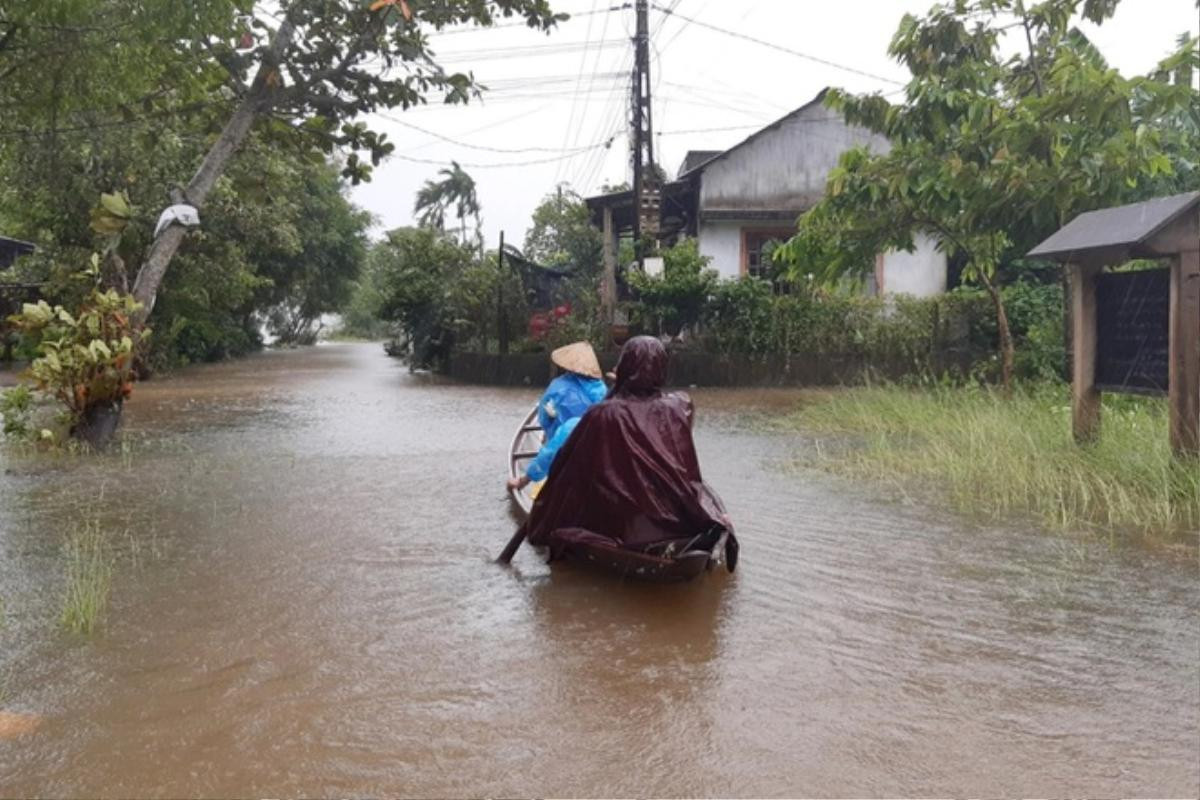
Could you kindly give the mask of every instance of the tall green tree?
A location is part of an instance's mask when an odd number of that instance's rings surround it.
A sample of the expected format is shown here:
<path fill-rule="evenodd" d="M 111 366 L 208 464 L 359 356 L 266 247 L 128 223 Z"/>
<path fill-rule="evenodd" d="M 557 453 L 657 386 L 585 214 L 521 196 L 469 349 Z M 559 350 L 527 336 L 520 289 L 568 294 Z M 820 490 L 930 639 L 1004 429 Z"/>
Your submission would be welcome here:
<path fill-rule="evenodd" d="M 564 184 L 545 197 L 533 212 L 532 223 L 525 236 L 524 255 L 532 260 L 545 266 L 565 270 L 592 278 L 597 277 L 602 266 L 603 246 L 601 234 L 591 222 L 586 202 L 574 191 Z"/>
<path fill-rule="evenodd" d="M 139 59 L 161 86 L 151 92 L 171 93 L 173 69 L 185 85 L 181 102 L 191 102 L 194 87 L 206 90 L 197 102 L 222 102 L 229 110 L 219 134 L 209 143 L 190 180 L 172 192 L 171 200 L 202 207 L 233 158 L 256 126 L 269 126 L 288 134 L 309 138 L 330 153 L 337 147 L 347 152 L 343 171 L 353 182 L 368 178 L 371 167 L 358 154 L 366 151 L 372 165 L 391 151 L 393 145 L 354 118 L 382 108 L 408 108 L 432 97 L 451 103 L 467 101 L 478 89 L 471 73 L 448 72 L 437 62 L 427 34 L 451 25 L 490 25 L 498 17 L 521 16 L 532 28 L 549 29 L 557 19 L 546 0 L 281 0 L 272 9 L 258 11 L 249 0 L 188 4 L 159 0 L 68 0 L 60 3 L 21 3 L 17 14 L 5 8 L 0 23 L 4 51 L 27 54 L 0 64 L 0 74 L 11 80 L 18 71 L 24 84 L 34 84 L 25 95 L 55 101 L 69 91 L 79 112 L 56 115 L 45 135 L 84 124 L 98 124 L 83 117 L 96 114 L 95 97 L 108 97 L 92 74 L 81 70 L 78 82 L 64 82 L 50 70 L 40 70 L 30 49 L 48 24 L 57 30 L 87 32 L 111 37 L 110 50 L 126 68 L 117 77 L 137 74 L 132 67 Z M 131 291 L 143 305 L 142 318 L 151 312 L 167 269 L 185 237 L 184 227 L 170 224 L 155 236 L 139 265 Z M 156 21 L 158 13 L 178 25 L 161 30 Z M 141 44 L 126 57 L 124 48 L 131 43 Z M 164 58 L 171 68 L 158 68 L 157 58 Z"/>
<path fill-rule="evenodd" d="M 389 231 L 384 240 L 373 247 L 370 254 L 370 268 L 381 296 L 379 312 L 381 318 L 396 325 L 407 342 L 411 367 L 432 367 L 444 364 L 460 335 L 460 330 L 467 321 L 466 313 L 455 301 L 457 290 L 467 283 L 465 279 L 475 262 L 475 252 L 440 230 L 424 228 L 402 228 Z"/>
<path fill-rule="evenodd" d="M 459 233 L 464 244 L 467 240 L 467 230 L 466 221 L 468 217 L 474 217 L 476 239 L 482 238 L 481 208 L 474 179 L 455 161 L 451 161 L 451 167 L 439 170 L 440 180 L 428 180 L 417 193 L 414 209 L 421 225 L 444 231 L 446 214 L 452 207 L 459 222 Z"/>
<path fill-rule="evenodd" d="M 869 271 L 878 251 L 912 248 L 917 233 L 933 234 L 949 254 L 965 261 L 964 280 L 979 282 L 991 296 L 997 317 L 1003 381 L 1009 385 L 1015 352 L 1000 285 L 1031 246 L 1080 212 L 1136 199 L 1169 186 L 1196 188 L 1197 140 L 1186 133 L 1195 121 L 1198 97 L 1191 80 L 1197 61 L 1197 39 L 1189 36 L 1154 75 L 1127 78 L 1108 66 L 1072 22 L 1080 16 L 1100 24 L 1113 14 L 1117 0 L 1050 0 L 1026 5 L 1022 0 L 958 0 L 934 7 L 925 17 L 904 16 L 888 52 L 912 72 L 902 100 L 894 105 L 881 95 L 858 96 L 832 90 L 825 101 L 850 122 L 884 135 L 893 143 L 888 153 L 870 153 L 864 147 L 847 151 L 829 177 L 825 199 L 802 217 L 799 234 L 778 252 L 797 275 L 808 273 L 833 281 L 848 273 Z M 1004 45 L 1005 30 L 1017 34 L 1024 47 L 1014 55 Z"/>
<path fill-rule="evenodd" d="M 370 215 L 352 205 L 343 192 L 343 182 L 335 168 L 321 162 L 299 174 L 300 191 L 296 212 L 291 221 L 296 232 L 297 250 L 261 265 L 257 274 L 271 281 L 263 291 L 269 328 L 282 343 L 311 344 L 321 329 L 321 316 L 340 310 L 349 301 L 366 259 L 366 230 L 370 222 Z"/>

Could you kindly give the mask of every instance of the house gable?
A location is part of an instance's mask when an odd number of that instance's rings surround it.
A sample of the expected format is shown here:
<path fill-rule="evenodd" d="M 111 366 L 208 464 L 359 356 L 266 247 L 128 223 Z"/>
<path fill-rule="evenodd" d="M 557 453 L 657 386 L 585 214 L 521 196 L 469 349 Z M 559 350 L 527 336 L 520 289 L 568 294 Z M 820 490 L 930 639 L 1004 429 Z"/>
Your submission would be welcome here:
<path fill-rule="evenodd" d="M 739 218 L 792 219 L 813 205 L 823 196 L 828 175 L 846 150 L 864 144 L 878 152 L 887 151 L 889 144 L 885 138 L 859 127 L 847 125 L 839 114 L 823 105 L 824 91 L 816 99 L 697 168 L 701 178 L 700 213 L 703 219 Z"/>

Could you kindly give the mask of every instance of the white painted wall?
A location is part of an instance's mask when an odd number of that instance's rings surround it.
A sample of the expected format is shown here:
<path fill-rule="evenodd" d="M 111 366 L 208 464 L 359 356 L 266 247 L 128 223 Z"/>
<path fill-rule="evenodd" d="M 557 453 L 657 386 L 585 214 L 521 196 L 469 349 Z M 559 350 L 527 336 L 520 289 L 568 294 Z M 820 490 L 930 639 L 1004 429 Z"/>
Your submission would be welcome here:
<path fill-rule="evenodd" d="M 947 262 L 945 254 L 937 250 L 935 240 L 925 235 L 920 235 L 915 238 L 916 249 L 911 253 L 900 251 L 892 251 L 884 254 L 883 273 L 883 295 L 907 294 L 918 297 L 934 296 L 945 291 L 947 283 Z"/>
<path fill-rule="evenodd" d="M 937 250 L 935 241 L 928 236 L 920 235 L 915 239 L 915 252 L 893 251 L 884 255 L 884 294 L 907 294 L 919 297 L 933 296 L 947 290 L 947 261 L 944 253 Z M 700 253 L 710 259 L 710 267 L 716 270 L 722 279 L 735 279 L 740 278 L 742 237 L 742 228 L 763 228 L 762 221 L 746 220 L 704 222 L 700 227 L 698 241 Z"/>
<path fill-rule="evenodd" d="M 788 211 L 797 215 L 822 199 L 828 175 L 846 149 L 865 144 L 874 152 L 886 152 L 890 146 L 886 139 L 861 128 L 850 126 L 822 103 L 814 102 L 703 168 L 701 179 L 699 249 L 722 278 L 740 278 L 742 229 L 787 226 L 753 219 L 710 219 L 705 213 L 719 212 L 729 217 L 734 212 Z M 889 252 L 883 258 L 883 294 L 908 294 L 925 298 L 945 291 L 947 280 L 946 259 L 928 236 L 918 236 L 914 252 Z"/>
<path fill-rule="evenodd" d="M 886 139 L 864 129 L 847 125 L 834 111 L 818 102 L 804 107 L 775 126 L 761 132 L 747 142 L 704 167 L 701 179 L 701 217 L 706 211 L 745 210 L 789 210 L 799 212 L 813 205 L 823 196 L 828 174 L 836 165 L 841 154 L 855 145 L 866 144 L 875 152 L 885 152 L 890 146 Z"/>
<path fill-rule="evenodd" d="M 711 221 L 700 224 L 698 240 L 700 253 L 710 259 L 710 268 L 717 270 L 721 277 L 735 279 L 740 277 L 741 253 L 741 229 L 744 225 L 748 226 L 753 223 L 740 221 Z"/>

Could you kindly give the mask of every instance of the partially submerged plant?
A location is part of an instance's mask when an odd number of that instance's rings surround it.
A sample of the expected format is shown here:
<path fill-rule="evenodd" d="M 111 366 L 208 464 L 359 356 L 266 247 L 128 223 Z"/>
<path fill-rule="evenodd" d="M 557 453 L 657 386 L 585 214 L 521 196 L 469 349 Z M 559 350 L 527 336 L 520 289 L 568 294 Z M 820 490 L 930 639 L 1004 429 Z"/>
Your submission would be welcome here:
<path fill-rule="evenodd" d="M 122 403 L 132 392 L 134 352 L 148 339 L 148 330 L 138 328 L 133 320 L 141 305 L 130 295 L 94 285 L 74 313 L 59 305 L 51 306 L 43 300 L 24 304 L 21 312 L 10 318 L 19 330 L 37 341 L 37 355 L 26 373 L 36 389 L 56 399 L 67 412 L 70 434 L 95 446 L 103 446 L 115 430 Z M 95 282 L 100 276 L 100 256 L 93 255 L 90 269 L 81 274 Z"/>
<path fill-rule="evenodd" d="M 60 623 L 64 629 L 76 634 L 91 634 L 97 626 L 107 607 L 111 585 L 113 559 L 103 529 L 97 520 L 89 520 L 76 526 L 68 536 L 64 546 L 66 587 Z"/>
<path fill-rule="evenodd" d="M 5 436 L 18 438 L 22 438 L 28 435 L 30 430 L 30 418 L 33 400 L 32 394 L 27 386 L 20 385 L 0 393 L 0 417 L 2 424 L 0 428 Z"/>

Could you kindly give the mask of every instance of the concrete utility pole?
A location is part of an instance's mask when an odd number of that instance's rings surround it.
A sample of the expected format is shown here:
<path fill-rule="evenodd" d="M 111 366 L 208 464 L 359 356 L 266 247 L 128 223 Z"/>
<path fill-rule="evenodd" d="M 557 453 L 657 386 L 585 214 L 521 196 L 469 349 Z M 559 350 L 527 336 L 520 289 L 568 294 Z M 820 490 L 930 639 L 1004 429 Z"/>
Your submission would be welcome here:
<path fill-rule="evenodd" d="M 661 194 L 654 163 L 651 103 L 651 82 L 649 48 L 649 0 L 636 0 L 636 15 L 635 58 L 632 89 L 633 185 L 635 209 L 634 234 L 639 267 L 645 256 L 641 243 L 643 236 L 657 237 L 659 229 Z"/>

